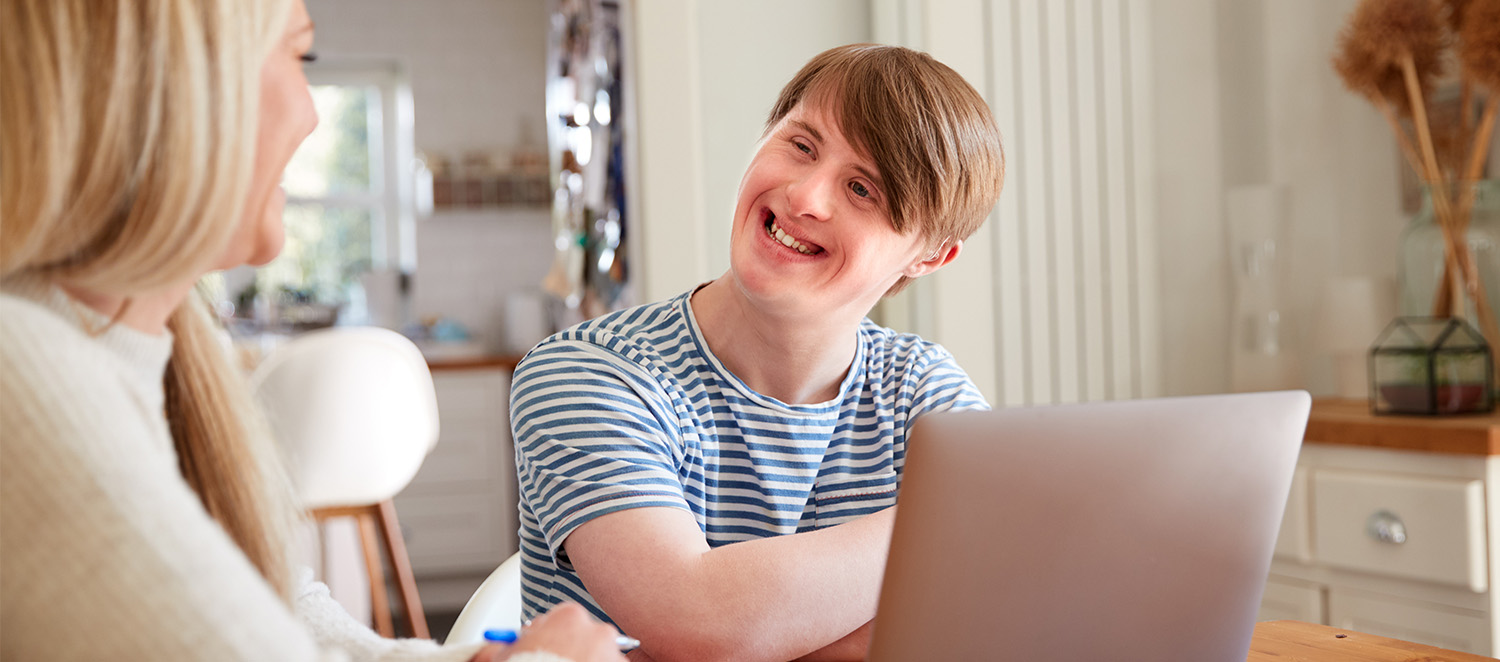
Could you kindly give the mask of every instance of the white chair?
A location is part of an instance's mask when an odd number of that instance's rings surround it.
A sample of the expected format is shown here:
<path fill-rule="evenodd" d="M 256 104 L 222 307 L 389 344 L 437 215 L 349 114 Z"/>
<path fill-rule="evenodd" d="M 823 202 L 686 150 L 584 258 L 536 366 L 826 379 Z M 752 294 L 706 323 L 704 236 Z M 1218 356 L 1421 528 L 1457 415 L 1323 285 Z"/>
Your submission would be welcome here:
<path fill-rule="evenodd" d="M 377 535 L 382 539 L 393 570 L 411 636 L 428 638 L 428 630 L 392 500 L 411 480 L 438 439 L 437 403 L 432 379 L 423 355 L 411 341 L 391 330 L 369 327 L 339 327 L 304 333 L 276 349 L 257 367 L 250 382 L 270 421 L 273 433 L 282 445 L 291 480 L 302 505 L 318 523 L 333 517 L 354 517 L 358 523 L 370 583 L 371 605 L 376 628 L 383 636 L 395 636 Z"/>
<path fill-rule="evenodd" d="M 477 643 L 483 641 L 483 632 L 488 629 L 520 629 L 522 620 L 520 561 L 520 554 L 516 553 L 503 562 L 480 586 L 466 604 L 449 633 L 445 643 L 454 644 Z"/>

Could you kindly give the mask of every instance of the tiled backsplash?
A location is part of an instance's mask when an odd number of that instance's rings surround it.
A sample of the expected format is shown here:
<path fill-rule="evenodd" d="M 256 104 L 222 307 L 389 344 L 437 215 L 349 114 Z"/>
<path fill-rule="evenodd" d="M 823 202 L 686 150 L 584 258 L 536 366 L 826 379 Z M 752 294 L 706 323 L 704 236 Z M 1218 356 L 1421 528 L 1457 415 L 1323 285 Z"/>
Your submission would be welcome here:
<path fill-rule="evenodd" d="M 492 350 L 503 350 L 505 303 L 510 296 L 540 293 L 540 282 L 550 267 L 553 253 L 549 218 L 547 209 L 484 209 L 468 211 L 446 211 L 419 222 L 417 228 L 418 266 L 413 281 L 410 313 L 418 318 L 440 314 L 464 325 Z"/>

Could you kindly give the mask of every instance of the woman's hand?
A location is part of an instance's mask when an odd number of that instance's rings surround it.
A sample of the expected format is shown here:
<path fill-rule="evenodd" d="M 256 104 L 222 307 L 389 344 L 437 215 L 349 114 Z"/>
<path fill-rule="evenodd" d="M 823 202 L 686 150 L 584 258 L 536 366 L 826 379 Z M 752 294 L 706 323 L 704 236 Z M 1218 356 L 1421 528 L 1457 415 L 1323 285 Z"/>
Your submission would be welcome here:
<path fill-rule="evenodd" d="M 510 646 L 487 646 L 472 658 L 470 662 L 499 662 L 519 653 L 529 651 L 544 651 L 577 662 L 625 662 L 626 658 L 619 652 L 615 638 L 620 634 L 614 627 L 597 621 L 584 607 L 574 603 L 563 603 L 537 618 L 522 632 L 516 643 Z"/>

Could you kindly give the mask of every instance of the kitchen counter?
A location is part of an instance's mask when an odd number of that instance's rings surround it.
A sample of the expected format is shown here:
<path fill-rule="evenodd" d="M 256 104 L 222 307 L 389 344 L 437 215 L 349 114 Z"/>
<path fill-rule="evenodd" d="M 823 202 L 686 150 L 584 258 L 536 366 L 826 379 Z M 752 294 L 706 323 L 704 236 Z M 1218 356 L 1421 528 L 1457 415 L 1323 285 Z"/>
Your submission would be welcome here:
<path fill-rule="evenodd" d="M 1448 416 L 1417 416 L 1375 415 L 1371 413 L 1368 401 L 1360 399 L 1320 398 L 1314 400 L 1305 438 L 1308 443 L 1366 447 L 1479 456 L 1500 455 L 1500 414 Z"/>
<path fill-rule="evenodd" d="M 427 362 L 430 372 L 439 372 L 492 369 L 497 368 L 513 371 L 523 357 L 522 355 L 482 355 L 482 356 L 446 358 L 429 358 Z"/>

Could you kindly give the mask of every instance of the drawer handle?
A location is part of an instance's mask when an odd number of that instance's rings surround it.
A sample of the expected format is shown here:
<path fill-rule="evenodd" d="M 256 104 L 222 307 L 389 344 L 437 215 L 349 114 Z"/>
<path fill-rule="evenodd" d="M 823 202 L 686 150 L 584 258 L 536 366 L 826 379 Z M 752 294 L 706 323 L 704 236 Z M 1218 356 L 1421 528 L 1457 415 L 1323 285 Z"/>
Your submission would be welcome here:
<path fill-rule="evenodd" d="M 1399 545 L 1405 543 L 1408 538 L 1404 524 L 1399 517 L 1389 511 L 1381 510 L 1371 515 L 1366 522 L 1366 531 L 1371 537 L 1380 542 Z"/>

